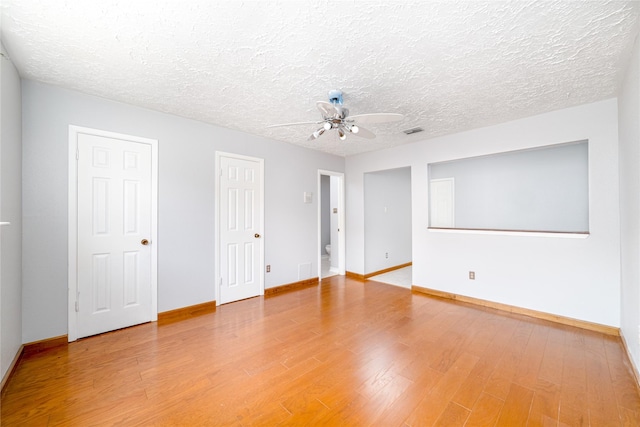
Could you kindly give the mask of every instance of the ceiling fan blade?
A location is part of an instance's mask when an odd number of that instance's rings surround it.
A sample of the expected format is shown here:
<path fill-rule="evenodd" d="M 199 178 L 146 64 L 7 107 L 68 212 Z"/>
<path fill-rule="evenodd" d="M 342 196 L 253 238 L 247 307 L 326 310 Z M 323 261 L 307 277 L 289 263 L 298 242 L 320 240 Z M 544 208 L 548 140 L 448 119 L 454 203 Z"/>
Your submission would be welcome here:
<path fill-rule="evenodd" d="M 333 104 L 327 102 L 321 101 L 317 101 L 316 105 L 317 107 L 320 111 L 324 118 L 325 117 L 332 117 L 337 114 L 337 111 Z"/>
<path fill-rule="evenodd" d="M 360 126 L 356 126 L 358 127 L 358 131 L 357 133 L 351 132 L 351 135 L 355 135 L 355 136 L 364 138 L 369 139 L 373 139 L 377 136 L 374 133 Z"/>
<path fill-rule="evenodd" d="M 266 127 L 268 128 L 278 127 L 289 126 L 303 125 L 314 124 L 319 124 L 323 122 L 313 121 L 315 122 L 300 122 L 290 123 L 280 124 L 270 125 Z"/>
<path fill-rule="evenodd" d="M 405 115 L 394 113 L 372 113 L 370 114 L 362 114 L 349 116 L 347 120 L 348 122 L 367 123 L 365 124 L 374 123 L 379 123 L 399 121 L 403 119 Z"/>

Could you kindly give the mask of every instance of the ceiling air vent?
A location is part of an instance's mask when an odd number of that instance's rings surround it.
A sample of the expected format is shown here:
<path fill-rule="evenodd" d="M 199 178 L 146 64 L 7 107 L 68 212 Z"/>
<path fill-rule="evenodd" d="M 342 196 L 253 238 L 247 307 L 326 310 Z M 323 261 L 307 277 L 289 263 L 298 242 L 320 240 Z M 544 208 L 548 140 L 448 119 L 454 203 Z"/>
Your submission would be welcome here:
<path fill-rule="evenodd" d="M 402 132 L 408 135 L 409 135 L 417 133 L 425 131 L 424 130 L 424 129 L 420 127 L 415 127 L 405 130 Z"/>

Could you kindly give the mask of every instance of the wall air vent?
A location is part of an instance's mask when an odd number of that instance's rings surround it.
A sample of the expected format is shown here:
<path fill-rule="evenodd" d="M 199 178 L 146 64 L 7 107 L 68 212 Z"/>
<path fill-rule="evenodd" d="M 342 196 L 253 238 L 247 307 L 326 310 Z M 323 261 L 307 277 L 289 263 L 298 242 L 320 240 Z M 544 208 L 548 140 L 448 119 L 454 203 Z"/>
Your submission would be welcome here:
<path fill-rule="evenodd" d="M 402 132 L 408 135 L 409 135 L 417 133 L 425 131 L 424 130 L 424 129 L 420 127 L 415 127 L 405 130 Z"/>

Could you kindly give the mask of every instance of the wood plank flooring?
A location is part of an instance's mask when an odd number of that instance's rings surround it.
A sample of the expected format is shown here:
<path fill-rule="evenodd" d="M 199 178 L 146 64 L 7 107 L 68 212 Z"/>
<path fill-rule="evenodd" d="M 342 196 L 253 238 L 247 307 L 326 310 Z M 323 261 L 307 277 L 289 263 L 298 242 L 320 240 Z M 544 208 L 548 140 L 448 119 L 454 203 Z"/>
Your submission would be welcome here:
<path fill-rule="evenodd" d="M 146 324 L 98 336 L 24 357 L 6 388 L 1 404 L 1 426 L 200 426 L 265 426 L 288 425 L 357 426 L 640 426 L 640 396 L 619 338 L 490 309 L 424 296 L 401 288 L 370 281 L 364 283 L 336 275 L 317 286 L 263 298 L 255 298 L 217 307 L 215 312 L 180 321 Z"/>

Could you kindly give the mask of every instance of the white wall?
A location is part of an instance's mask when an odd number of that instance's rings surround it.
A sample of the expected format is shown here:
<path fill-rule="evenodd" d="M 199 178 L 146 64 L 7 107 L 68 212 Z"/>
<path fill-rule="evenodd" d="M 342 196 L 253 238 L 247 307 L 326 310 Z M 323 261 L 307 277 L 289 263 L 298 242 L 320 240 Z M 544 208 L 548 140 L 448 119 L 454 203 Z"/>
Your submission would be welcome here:
<path fill-rule="evenodd" d="M 364 275 L 388 268 L 411 262 L 411 172 L 410 168 L 402 168 L 364 174 L 364 197 L 365 266 Z"/>
<path fill-rule="evenodd" d="M 317 191 L 317 169 L 344 171 L 344 159 L 334 156 L 195 121 L 131 106 L 31 81 L 23 81 L 23 169 L 24 183 L 23 202 L 24 224 L 23 257 L 24 263 L 23 316 L 23 340 L 27 342 L 67 334 L 67 162 L 68 125 L 73 124 L 159 140 L 159 167 L 158 308 L 160 312 L 214 300 L 214 227 L 215 151 L 223 151 L 265 158 L 265 264 L 271 264 L 271 272 L 265 275 L 266 288 L 298 281 L 298 264 L 313 263 L 312 271 L 317 271 L 317 196 L 311 204 L 303 204 L 303 193 Z"/>
<path fill-rule="evenodd" d="M 21 192 L 22 159 L 21 148 L 21 87 L 20 78 L 13 64 L 7 58 L 0 58 L 0 221 L 11 222 L 11 226 L 3 226 L 0 232 L 0 366 L 0 379 L 4 376 L 22 344 L 22 315 L 21 302 L 22 298 L 21 283 L 22 279 L 21 236 L 22 225 Z M 5 53 L 4 46 L 1 51 Z"/>
<path fill-rule="evenodd" d="M 364 229 L 363 176 L 365 172 L 408 166 L 412 166 L 412 204 L 413 280 L 416 285 L 612 326 L 620 326 L 620 251 L 618 163 L 617 105 L 615 99 L 562 110 L 488 127 L 346 158 L 347 191 L 347 270 L 361 274 L 364 270 Z M 441 233 L 428 231 L 428 202 L 427 167 L 429 163 L 580 140 L 589 139 L 590 219 L 590 236 L 586 239 L 500 235 Z M 476 271 L 476 281 L 468 280 L 469 270 Z"/>
<path fill-rule="evenodd" d="M 621 329 L 636 368 L 640 368 L 640 339 L 638 335 L 640 327 L 640 40 L 636 38 L 632 56 L 620 94 L 618 105 L 619 111 L 620 157 L 620 202 L 621 224 Z"/>

